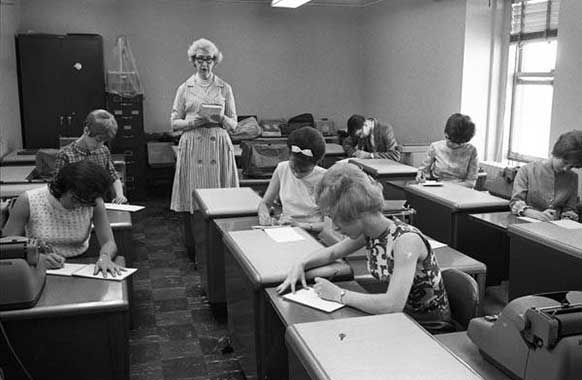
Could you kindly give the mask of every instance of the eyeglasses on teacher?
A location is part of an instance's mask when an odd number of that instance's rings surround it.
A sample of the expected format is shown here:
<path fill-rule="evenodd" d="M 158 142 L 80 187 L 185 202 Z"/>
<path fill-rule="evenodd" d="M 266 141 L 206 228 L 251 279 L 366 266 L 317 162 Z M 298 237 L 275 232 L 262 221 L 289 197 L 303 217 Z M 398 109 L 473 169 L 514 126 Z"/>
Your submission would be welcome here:
<path fill-rule="evenodd" d="M 209 64 L 214 62 L 215 60 L 215 58 L 211 56 L 194 56 L 194 60 L 198 63 L 204 63 L 204 62 Z"/>

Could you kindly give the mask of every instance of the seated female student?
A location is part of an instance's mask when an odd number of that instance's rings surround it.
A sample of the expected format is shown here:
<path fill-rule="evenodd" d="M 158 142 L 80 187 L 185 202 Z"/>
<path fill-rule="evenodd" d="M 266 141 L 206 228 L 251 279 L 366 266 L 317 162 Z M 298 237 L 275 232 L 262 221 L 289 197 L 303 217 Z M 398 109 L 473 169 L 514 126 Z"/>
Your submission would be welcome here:
<path fill-rule="evenodd" d="M 423 183 L 427 177 L 445 181 L 450 181 L 455 182 L 467 187 L 473 188 L 477 179 L 478 171 L 478 159 L 476 147 L 469 143 L 475 133 L 475 125 L 469 116 L 458 113 L 455 113 L 449 117 L 446 123 L 444 132 L 445 136 L 445 140 L 436 141 L 431 144 L 428 152 L 427 157 L 419 168 L 416 180 Z"/>
<path fill-rule="evenodd" d="M 125 270 L 112 261 L 117 249 L 107 217 L 103 197 L 110 185 L 110 178 L 105 170 L 98 165 L 86 160 L 65 165 L 58 173 L 49 185 L 25 192 L 19 196 L 15 203 L 3 232 L 4 236 L 25 236 L 36 239 L 45 250 L 44 258 L 49 269 L 56 269 L 62 267 L 66 259 L 83 254 L 88 248 L 93 223 L 101 247 L 100 254 L 95 266 L 95 274 L 102 272 L 104 277 L 109 273 L 114 276 Z"/>
<path fill-rule="evenodd" d="M 315 189 L 326 170 L 318 165 L 325 153 L 325 140 L 319 131 L 311 127 L 303 127 L 294 131 L 288 136 L 287 143 L 289 150 L 289 160 L 281 162 L 277 165 L 265 194 L 258 208 L 259 221 L 261 225 L 271 225 L 273 221 L 273 209 L 277 200 L 282 207 L 282 212 L 278 223 L 294 225 L 314 233 L 319 232 L 323 229 L 324 219 L 322 214 L 315 201 Z"/>
<path fill-rule="evenodd" d="M 512 196 L 510 206 L 513 214 L 530 217 L 544 221 L 567 219 L 578 221 L 578 216 L 575 211 L 578 198 L 578 175 L 570 169 L 582 167 L 582 130 L 574 130 L 561 135 L 553 147 L 550 159 L 532 162 L 520 168 L 514 180 Z"/>
<path fill-rule="evenodd" d="M 403 311 L 422 322 L 441 322 L 446 325 L 450 320 L 450 309 L 441 274 L 435 255 L 426 239 L 418 229 L 397 220 L 390 220 L 382 214 L 383 198 L 381 186 L 353 164 L 337 163 L 326 172 L 316 193 L 317 202 L 324 213 L 330 215 L 336 227 L 348 238 L 329 247 L 313 252 L 297 260 L 290 270 L 284 282 L 278 286 L 277 291 L 281 294 L 289 288 L 294 292 L 298 280 L 306 288 L 305 270 L 326 264 L 350 254 L 365 246 L 367 250 L 368 266 L 370 272 L 376 279 L 389 283 L 386 293 L 378 294 L 366 294 L 345 290 L 323 278 L 316 278 L 315 291 L 321 298 L 336 301 L 359 309 L 372 314 L 390 313 Z"/>

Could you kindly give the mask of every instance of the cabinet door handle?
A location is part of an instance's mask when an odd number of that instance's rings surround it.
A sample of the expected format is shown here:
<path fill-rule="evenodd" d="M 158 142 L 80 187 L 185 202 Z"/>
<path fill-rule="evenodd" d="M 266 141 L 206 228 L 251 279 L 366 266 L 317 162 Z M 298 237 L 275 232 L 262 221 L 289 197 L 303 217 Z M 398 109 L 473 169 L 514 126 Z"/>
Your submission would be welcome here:
<path fill-rule="evenodd" d="M 62 134 L 63 130 L 64 116 L 61 115 L 59 118 L 60 133 L 61 132 Z"/>

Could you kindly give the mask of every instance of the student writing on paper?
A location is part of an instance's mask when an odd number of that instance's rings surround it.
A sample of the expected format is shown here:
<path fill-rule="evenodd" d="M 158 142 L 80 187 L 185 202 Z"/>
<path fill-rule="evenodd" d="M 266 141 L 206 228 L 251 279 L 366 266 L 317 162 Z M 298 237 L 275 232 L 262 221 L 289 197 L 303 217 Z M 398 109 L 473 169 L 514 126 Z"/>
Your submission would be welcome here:
<path fill-rule="evenodd" d="M 89 113 L 84 122 L 84 133 L 80 138 L 59 150 L 56 156 L 55 165 L 57 174 L 65 165 L 83 160 L 89 160 L 97 164 L 107 170 L 112 181 L 111 187 L 113 196 L 112 203 L 126 203 L 127 199 L 123 192 L 123 187 L 119 176 L 114 166 L 110 151 L 104 143 L 114 138 L 118 129 L 118 125 L 113 115 L 105 110 L 98 109 Z"/>
<path fill-rule="evenodd" d="M 110 184 L 110 178 L 105 170 L 91 161 L 85 160 L 64 166 L 48 186 L 28 191 L 19 196 L 15 203 L 3 232 L 4 236 L 25 236 L 39 240 L 50 249 L 44 256 L 48 269 L 56 269 L 64 264 L 65 259 L 81 255 L 88 249 L 92 223 L 94 224 L 97 237 L 101 247 L 99 258 L 96 263 L 95 272 L 102 272 L 104 276 L 108 273 L 116 275 L 123 269 L 112 261 L 117 250 L 102 198 Z"/>
<path fill-rule="evenodd" d="M 362 115 L 354 114 L 347 120 L 347 129 L 348 135 L 343 142 L 343 148 L 347 156 L 351 157 L 367 159 L 380 158 L 390 159 L 396 161 L 400 161 L 400 150 L 391 125 L 387 123 L 383 123 L 372 117 L 366 118 Z"/>
<path fill-rule="evenodd" d="M 582 130 L 575 130 L 560 135 L 553 147 L 551 158 L 543 160 L 532 162 L 520 168 L 514 180 L 512 196 L 510 203 L 511 211 L 516 215 L 529 217 L 544 221 L 559 220 L 564 218 L 578 221 L 578 216 L 575 210 L 578 199 L 578 176 L 571 168 L 582 168 Z"/>
<path fill-rule="evenodd" d="M 321 232 L 324 226 L 324 218 L 315 201 L 315 189 L 326 170 L 318 165 L 325 153 L 325 140 L 319 131 L 311 127 L 304 127 L 294 131 L 288 136 L 287 143 L 289 150 L 289 160 L 279 163 L 274 172 L 264 196 L 258 207 L 259 221 L 261 225 L 286 224 L 300 227 L 310 232 L 316 233 Z M 282 211 L 279 220 L 275 222 L 271 210 L 277 202 L 281 205 Z"/>
<path fill-rule="evenodd" d="M 426 238 L 415 228 L 399 221 L 386 218 L 382 213 L 383 205 L 382 187 L 356 166 L 349 164 L 336 164 L 326 172 L 316 193 L 317 202 L 325 214 L 329 214 L 337 228 L 348 238 L 336 244 L 311 253 L 299 259 L 290 269 L 285 281 L 276 288 L 280 294 L 290 288 L 295 291 L 296 283 L 300 282 L 306 287 L 305 270 L 326 264 L 350 254 L 365 246 L 367 250 L 368 267 L 372 275 L 380 281 L 390 282 L 385 294 L 364 294 L 343 289 L 325 279 L 317 278 L 314 288 L 321 298 L 336 301 L 362 310 L 369 313 L 378 314 L 404 311 L 422 323 L 434 325 L 450 326 L 450 309 L 441 274 L 435 255 Z"/>
<path fill-rule="evenodd" d="M 477 179 L 478 173 L 478 161 L 477 148 L 468 142 L 473 138 L 475 131 L 475 125 L 469 116 L 458 113 L 455 113 L 448 118 L 444 130 L 445 140 L 436 141 L 431 144 L 428 151 L 427 156 L 419 168 L 416 180 L 421 183 L 427 178 L 432 178 L 447 181 L 455 182 L 467 187 L 473 188 Z"/>

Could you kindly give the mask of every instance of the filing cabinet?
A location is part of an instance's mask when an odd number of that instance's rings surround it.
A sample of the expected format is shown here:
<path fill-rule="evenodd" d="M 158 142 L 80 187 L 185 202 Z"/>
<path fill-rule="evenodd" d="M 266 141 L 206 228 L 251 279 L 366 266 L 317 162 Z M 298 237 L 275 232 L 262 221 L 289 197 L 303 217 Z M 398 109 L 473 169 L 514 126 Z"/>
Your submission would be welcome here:
<path fill-rule="evenodd" d="M 130 96 L 108 93 L 106 97 L 107 108 L 115 117 L 118 123 L 118 131 L 116 136 L 110 143 L 112 153 L 117 154 L 123 154 L 125 161 L 125 189 L 127 197 L 130 201 L 145 199 L 146 171 L 146 148 L 143 117 L 143 95 L 136 95 Z"/>

